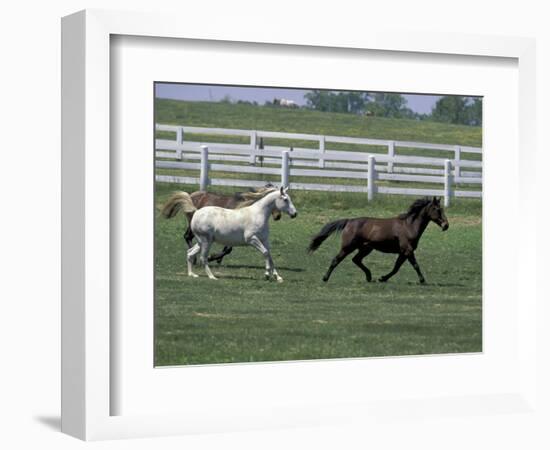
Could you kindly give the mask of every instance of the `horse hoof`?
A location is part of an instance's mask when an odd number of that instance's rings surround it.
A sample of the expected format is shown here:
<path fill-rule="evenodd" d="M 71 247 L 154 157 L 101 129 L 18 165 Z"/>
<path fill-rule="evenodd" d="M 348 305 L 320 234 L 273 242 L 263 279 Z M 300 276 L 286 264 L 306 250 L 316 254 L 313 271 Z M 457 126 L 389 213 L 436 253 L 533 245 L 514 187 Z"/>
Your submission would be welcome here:
<path fill-rule="evenodd" d="M 188 276 L 194 278 L 198 278 L 199 276 L 197 274 L 193 273 L 189 273 Z"/>
<path fill-rule="evenodd" d="M 387 281 L 387 279 L 383 277 L 382 277 L 377 280 L 382 283 L 388 282 Z"/>
<path fill-rule="evenodd" d="M 280 278 L 276 278 L 276 280 L 278 283 L 282 283 L 284 281 L 282 277 L 278 277 Z"/>
<path fill-rule="evenodd" d="M 421 279 L 420 281 L 419 279 L 420 284 L 426 284 L 426 283 L 425 279 Z"/>
<path fill-rule="evenodd" d="M 219 279 L 213 276 L 210 276 L 209 279 L 213 280 L 217 280 Z"/>

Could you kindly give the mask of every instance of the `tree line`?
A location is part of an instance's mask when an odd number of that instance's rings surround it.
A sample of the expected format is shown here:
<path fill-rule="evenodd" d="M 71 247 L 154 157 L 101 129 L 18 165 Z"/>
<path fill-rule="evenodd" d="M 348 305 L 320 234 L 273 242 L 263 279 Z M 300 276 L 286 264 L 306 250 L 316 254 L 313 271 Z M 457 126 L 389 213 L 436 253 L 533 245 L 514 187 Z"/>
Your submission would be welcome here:
<path fill-rule="evenodd" d="M 419 120 L 430 120 L 447 123 L 480 126 L 482 122 L 482 98 L 458 96 L 442 96 L 436 103 L 429 114 L 416 113 L 407 106 L 407 100 L 402 94 L 335 91 L 314 90 L 305 94 L 306 104 L 305 108 L 327 112 L 348 113 L 390 118 L 403 118 Z"/>

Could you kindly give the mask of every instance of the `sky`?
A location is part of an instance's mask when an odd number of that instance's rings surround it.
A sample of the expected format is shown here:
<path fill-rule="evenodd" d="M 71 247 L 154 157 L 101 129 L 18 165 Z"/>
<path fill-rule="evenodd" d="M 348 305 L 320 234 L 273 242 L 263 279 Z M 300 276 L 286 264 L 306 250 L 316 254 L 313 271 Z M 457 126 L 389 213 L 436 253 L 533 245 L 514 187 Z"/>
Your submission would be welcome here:
<path fill-rule="evenodd" d="M 270 88 L 244 87 L 213 85 L 180 84 L 172 83 L 156 83 L 156 97 L 181 100 L 198 101 L 218 101 L 228 96 L 234 101 L 240 100 L 247 101 L 255 101 L 262 105 L 267 100 L 271 101 L 275 98 L 283 98 L 294 101 L 301 106 L 307 104 L 304 95 L 310 90 L 304 89 Z M 430 113 L 432 108 L 441 96 L 425 94 L 401 94 L 406 98 L 408 107 L 417 113 Z"/>

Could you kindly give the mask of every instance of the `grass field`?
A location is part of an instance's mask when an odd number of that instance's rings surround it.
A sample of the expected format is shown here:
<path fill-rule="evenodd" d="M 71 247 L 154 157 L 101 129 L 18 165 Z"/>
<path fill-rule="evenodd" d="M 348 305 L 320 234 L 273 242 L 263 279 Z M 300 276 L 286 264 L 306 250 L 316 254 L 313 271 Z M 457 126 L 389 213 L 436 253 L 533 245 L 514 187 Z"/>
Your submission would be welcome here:
<path fill-rule="evenodd" d="M 155 99 L 155 123 L 192 126 L 275 131 L 358 137 L 366 137 L 376 139 L 386 139 L 471 146 L 482 146 L 482 127 L 445 124 L 431 121 L 419 121 L 408 119 L 394 119 L 358 116 L 351 114 L 321 112 L 303 109 L 290 109 L 226 103 L 180 101 L 165 99 Z M 302 145 L 308 145 L 305 141 Z M 223 137 L 224 142 L 228 139 Z"/>
<path fill-rule="evenodd" d="M 339 237 L 331 238 L 313 255 L 307 255 L 306 249 L 309 239 L 324 223 L 338 218 L 364 216 L 392 216 L 405 210 L 415 198 L 395 196 L 380 197 L 367 204 L 364 194 L 311 192 L 298 191 L 291 194 L 300 215 L 293 220 L 286 216 L 280 221 L 271 223 L 271 244 L 275 265 L 285 281 L 281 283 L 263 281 L 264 258 L 251 247 L 236 248 L 220 266 L 212 266 L 218 282 L 207 279 L 202 268 L 197 268 L 198 279 L 187 278 L 185 256 L 186 246 L 182 237 L 186 224 L 184 217 L 168 220 L 158 217 L 156 224 L 156 264 L 155 351 L 156 365 L 174 365 L 330 358 L 470 352 L 478 352 L 482 350 L 481 256 L 481 202 L 476 200 L 455 200 L 447 212 L 451 228 L 445 233 L 432 223 L 423 236 L 416 254 L 428 283 L 421 286 L 412 267 L 406 262 L 398 274 L 387 283 L 366 283 L 363 273 L 347 258 L 335 271 L 327 285 L 320 280 L 331 259 L 339 249 Z M 393 268 L 396 255 L 386 255 L 374 252 L 364 261 L 376 278 Z M 180 186 L 157 183 L 157 202 L 160 206 L 174 189 L 197 190 L 197 186 Z"/>
<path fill-rule="evenodd" d="M 446 124 L 436 122 L 359 116 L 350 114 L 320 112 L 303 109 L 291 109 L 224 103 L 179 101 L 164 99 L 156 99 L 156 123 L 192 126 L 249 129 L 374 138 L 472 146 L 482 146 L 482 128 L 478 127 Z M 247 144 L 248 137 L 186 134 L 184 139 L 199 142 L 221 142 Z M 396 154 L 454 159 L 454 153 L 425 149 L 397 148 Z M 316 181 L 310 177 L 292 177 L 291 181 L 305 183 L 319 182 L 328 184 L 365 185 L 365 180 L 346 178 L 325 178 Z M 329 149 L 387 154 L 387 148 L 375 146 L 329 143 Z M 317 148 L 318 142 L 308 141 L 270 138 L 265 140 L 265 145 L 273 145 L 309 148 Z M 376 180 L 377 186 L 396 187 L 412 187 L 428 189 L 442 189 L 441 183 L 414 183 Z M 210 171 L 210 178 L 234 178 L 248 180 L 257 180 L 258 174 L 218 172 Z M 198 177 L 199 171 L 187 170 L 157 169 L 157 173 L 162 175 Z M 260 175 L 263 181 L 276 183 L 281 180 L 279 175 Z M 156 132 L 157 138 L 175 140 L 175 133 L 165 132 Z M 460 184 L 460 190 L 477 190 L 481 187 L 477 184 Z M 480 160 L 482 155 L 463 153 L 462 159 Z M 277 165 L 266 165 L 266 167 L 280 167 Z"/>
<path fill-rule="evenodd" d="M 220 266 L 212 266 L 218 281 L 208 280 L 201 267 L 196 270 L 202 277 L 193 279 L 186 276 L 185 244 L 182 237 L 187 223 L 183 217 L 171 220 L 158 218 L 156 224 L 156 254 L 155 361 L 157 365 L 172 365 L 448 353 L 482 351 L 481 263 L 481 200 L 454 200 L 447 212 L 451 228 L 443 234 L 436 225 L 429 225 L 415 254 L 428 283 L 421 286 L 412 267 L 406 262 L 398 274 L 387 283 L 366 283 L 364 275 L 348 258 L 335 271 L 327 285 L 320 280 L 339 247 L 339 237 L 329 239 L 314 255 L 307 255 L 306 248 L 310 239 L 325 223 L 338 218 L 365 216 L 391 217 L 406 210 L 415 197 L 378 196 L 367 204 L 365 194 L 293 191 L 291 195 L 299 213 L 295 220 L 286 217 L 271 225 L 271 244 L 275 266 L 284 279 L 283 284 L 263 281 L 264 259 L 251 247 L 236 248 Z M 401 120 L 234 104 L 179 101 L 156 99 L 156 122 L 179 125 L 280 131 L 481 146 L 482 128 L 452 125 L 425 121 Z M 392 269 L 396 256 L 373 252 L 365 261 L 376 279 Z M 196 191 L 198 187 L 157 183 L 156 200 L 159 207 L 173 190 Z M 191 171 L 159 171 L 176 175 L 197 176 Z M 283 145 L 308 146 L 313 144 L 303 141 Z M 236 189 L 215 187 L 216 192 L 231 192 Z M 361 183 L 365 180 L 338 180 L 350 184 Z M 194 135 L 192 140 L 215 139 Z M 330 182 L 308 178 L 307 182 Z M 358 147 L 346 150 L 366 151 Z M 247 175 L 233 174 L 241 179 Z"/>

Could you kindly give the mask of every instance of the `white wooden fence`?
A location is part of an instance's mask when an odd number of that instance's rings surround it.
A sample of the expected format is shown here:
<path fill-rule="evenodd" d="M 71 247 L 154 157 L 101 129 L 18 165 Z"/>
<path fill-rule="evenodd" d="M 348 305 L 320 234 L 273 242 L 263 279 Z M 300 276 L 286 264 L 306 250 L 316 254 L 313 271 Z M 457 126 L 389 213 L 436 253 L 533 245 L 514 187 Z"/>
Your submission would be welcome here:
<path fill-rule="evenodd" d="M 424 195 L 442 195 L 447 206 L 450 202 L 451 197 L 481 198 L 482 190 L 466 190 L 458 189 L 460 185 L 482 185 L 482 161 L 463 158 L 464 154 L 482 154 L 482 148 L 463 146 L 386 140 L 262 131 L 191 127 L 156 124 L 156 130 L 175 133 L 175 139 L 156 139 L 156 167 L 160 169 L 178 169 L 199 171 L 199 177 L 194 177 L 156 174 L 156 181 L 189 184 L 199 184 L 202 191 L 209 185 L 224 185 L 246 187 L 263 186 L 266 180 L 256 179 L 210 178 L 209 171 L 245 174 L 253 174 L 260 179 L 263 175 L 280 176 L 281 184 L 296 189 L 359 192 L 366 192 L 369 200 L 377 194 Z M 248 142 L 244 144 L 193 141 L 184 139 L 189 134 L 198 135 L 245 137 Z M 295 177 L 305 178 L 309 177 L 365 180 L 365 185 L 308 183 L 293 181 Z M 303 141 L 315 141 L 317 149 L 274 145 L 261 145 L 264 139 Z M 331 150 L 327 148 L 331 143 L 367 146 L 374 146 L 378 149 L 385 148 L 386 152 L 375 151 Z M 447 152 L 446 157 L 395 154 L 398 148 Z M 416 183 L 440 184 L 441 188 L 410 187 Z M 385 185 L 381 182 L 407 182 L 407 187 Z"/>

